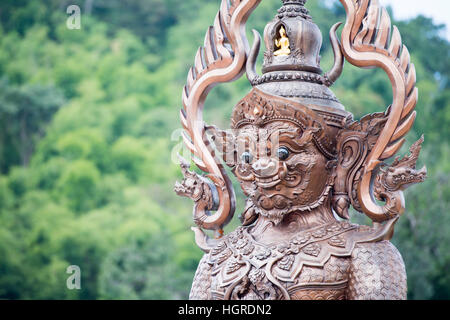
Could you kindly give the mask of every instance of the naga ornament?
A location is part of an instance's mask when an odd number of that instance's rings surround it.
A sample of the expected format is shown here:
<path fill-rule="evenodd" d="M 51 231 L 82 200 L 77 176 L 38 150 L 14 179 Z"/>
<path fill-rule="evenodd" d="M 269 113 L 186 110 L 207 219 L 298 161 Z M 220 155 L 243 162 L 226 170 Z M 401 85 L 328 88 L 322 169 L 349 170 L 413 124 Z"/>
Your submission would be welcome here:
<path fill-rule="evenodd" d="M 336 23 L 329 32 L 335 60 L 332 70 L 324 73 L 320 66 L 321 33 L 305 6 L 306 0 L 285 0 L 274 19 L 264 29 L 265 48 L 262 75 L 258 74 L 255 67 L 261 44 L 260 33 L 253 31 L 255 39 L 251 48 L 245 35 L 246 20 L 261 0 L 223 0 L 213 25 L 207 30 L 204 45 L 198 51 L 183 91 L 181 119 L 184 130 L 184 142 L 193 155 L 192 161 L 204 174 L 190 171 L 188 161 L 180 159 L 184 180 L 175 186 L 176 193 L 194 200 L 195 242 L 205 253 L 198 267 L 190 295 L 190 299 L 406 299 L 406 272 L 401 255 L 390 242 L 396 223 L 405 210 L 403 191 L 411 185 L 426 180 L 426 169 L 415 169 L 424 137 L 412 145 L 409 156 L 397 157 L 390 165 L 385 161 L 393 157 L 403 145 L 416 117 L 415 107 L 418 99 L 415 69 L 397 28 L 392 26 L 388 13 L 376 0 L 340 0 L 347 14 L 340 41 L 336 33 L 343 23 Z M 329 88 L 341 75 L 345 60 L 358 67 L 379 67 L 387 73 L 393 87 L 393 101 L 386 111 L 368 115 L 358 120 L 343 106 Z M 223 130 L 204 123 L 202 116 L 206 96 L 215 85 L 236 80 L 245 73 L 254 89 L 233 108 L 230 130 Z M 234 217 L 235 197 L 233 187 L 224 166 L 229 168 L 238 181 L 247 199 L 245 210 L 240 216 L 242 225 L 226 236 L 222 229 Z M 372 226 L 360 226 L 350 222 L 349 210 L 351 206 L 374 221 Z M 204 230 L 214 230 L 215 238 L 209 238 Z"/>

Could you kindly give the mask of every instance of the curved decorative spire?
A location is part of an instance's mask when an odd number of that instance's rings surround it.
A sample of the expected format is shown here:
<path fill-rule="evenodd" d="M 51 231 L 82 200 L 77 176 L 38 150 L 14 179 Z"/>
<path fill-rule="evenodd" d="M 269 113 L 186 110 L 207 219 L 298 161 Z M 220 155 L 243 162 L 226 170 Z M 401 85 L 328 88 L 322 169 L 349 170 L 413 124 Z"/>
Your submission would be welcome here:
<path fill-rule="evenodd" d="M 177 184 L 175 190 L 178 194 L 192 198 L 195 202 L 193 217 L 196 224 L 202 228 L 216 231 L 216 236 L 220 238 L 224 226 L 230 221 L 233 216 L 235 208 L 235 197 L 232 184 L 225 170 L 209 147 L 210 143 L 205 135 L 205 125 L 203 121 L 203 111 L 204 103 L 209 92 L 215 85 L 235 80 L 243 74 L 249 48 L 245 32 L 245 24 L 252 11 L 257 7 L 261 0 L 222 0 L 221 5 L 214 22 L 214 26 L 209 27 L 205 36 L 204 46 L 200 47 L 197 52 L 194 65 L 188 73 L 187 82 L 182 95 L 183 108 L 180 114 L 181 122 L 185 130 L 183 137 L 185 144 L 194 156 L 192 161 L 207 175 L 203 176 L 187 171 L 188 165 L 183 160 L 181 165 L 186 178 L 182 184 Z"/>
<path fill-rule="evenodd" d="M 386 112 L 385 117 L 385 122 L 377 140 L 364 162 L 362 176 L 358 183 L 357 190 L 359 203 L 363 212 L 376 222 L 382 222 L 403 213 L 404 209 L 404 201 L 401 189 L 402 185 L 396 190 L 390 190 L 378 198 L 385 201 L 385 205 L 379 204 L 374 193 L 374 179 L 383 160 L 389 159 L 397 153 L 405 142 L 405 136 L 410 130 L 416 117 L 415 107 L 418 99 L 418 90 L 415 86 L 416 82 L 416 74 L 414 66 L 410 61 L 410 55 L 406 46 L 402 45 L 400 33 L 396 27 L 391 28 L 391 21 L 387 10 L 380 5 L 378 0 L 340 0 L 347 13 L 347 20 L 342 33 L 342 50 L 347 61 L 356 66 L 365 68 L 378 67 L 384 70 L 390 79 L 393 90 L 393 102 Z M 420 175 L 420 181 L 424 175 Z"/>

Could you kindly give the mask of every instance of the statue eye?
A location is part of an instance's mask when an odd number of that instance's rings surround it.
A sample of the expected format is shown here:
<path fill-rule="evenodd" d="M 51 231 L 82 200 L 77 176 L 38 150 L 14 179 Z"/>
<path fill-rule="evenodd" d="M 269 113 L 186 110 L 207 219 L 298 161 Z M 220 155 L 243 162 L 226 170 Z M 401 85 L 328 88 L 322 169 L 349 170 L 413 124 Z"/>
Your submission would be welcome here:
<path fill-rule="evenodd" d="M 253 158 L 250 152 L 246 151 L 248 152 L 244 152 L 241 157 L 242 161 L 247 164 L 250 164 Z"/>
<path fill-rule="evenodd" d="M 289 156 L 290 154 L 289 150 L 285 147 L 280 147 L 277 151 L 277 155 L 280 160 L 282 161 L 286 160 Z"/>

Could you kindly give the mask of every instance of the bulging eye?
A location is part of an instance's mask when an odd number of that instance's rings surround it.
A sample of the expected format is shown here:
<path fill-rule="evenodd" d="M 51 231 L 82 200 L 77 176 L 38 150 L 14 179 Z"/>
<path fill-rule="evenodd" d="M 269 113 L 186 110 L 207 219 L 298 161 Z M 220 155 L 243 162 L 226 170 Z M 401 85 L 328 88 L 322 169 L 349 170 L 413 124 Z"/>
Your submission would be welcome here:
<path fill-rule="evenodd" d="M 290 154 L 289 150 L 285 147 L 280 147 L 277 151 L 277 155 L 280 160 L 282 161 L 287 160 Z"/>
<path fill-rule="evenodd" d="M 241 158 L 244 163 L 249 164 L 251 163 L 253 158 L 250 152 L 247 151 L 242 154 Z"/>

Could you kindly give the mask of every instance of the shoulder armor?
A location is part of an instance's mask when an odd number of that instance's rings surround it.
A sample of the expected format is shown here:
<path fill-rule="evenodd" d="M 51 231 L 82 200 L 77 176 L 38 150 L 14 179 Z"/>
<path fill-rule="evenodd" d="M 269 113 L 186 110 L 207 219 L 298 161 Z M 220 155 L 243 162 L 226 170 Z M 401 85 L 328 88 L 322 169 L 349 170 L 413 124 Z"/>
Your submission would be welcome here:
<path fill-rule="evenodd" d="M 348 288 L 347 298 L 353 300 L 404 300 L 407 296 L 407 289 L 406 272 L 403 260 L 400 254 L 393 244 L 388 241 L 382 241 L 375 243 L 365 243 L 357 244 L 352 254 Z"/>

